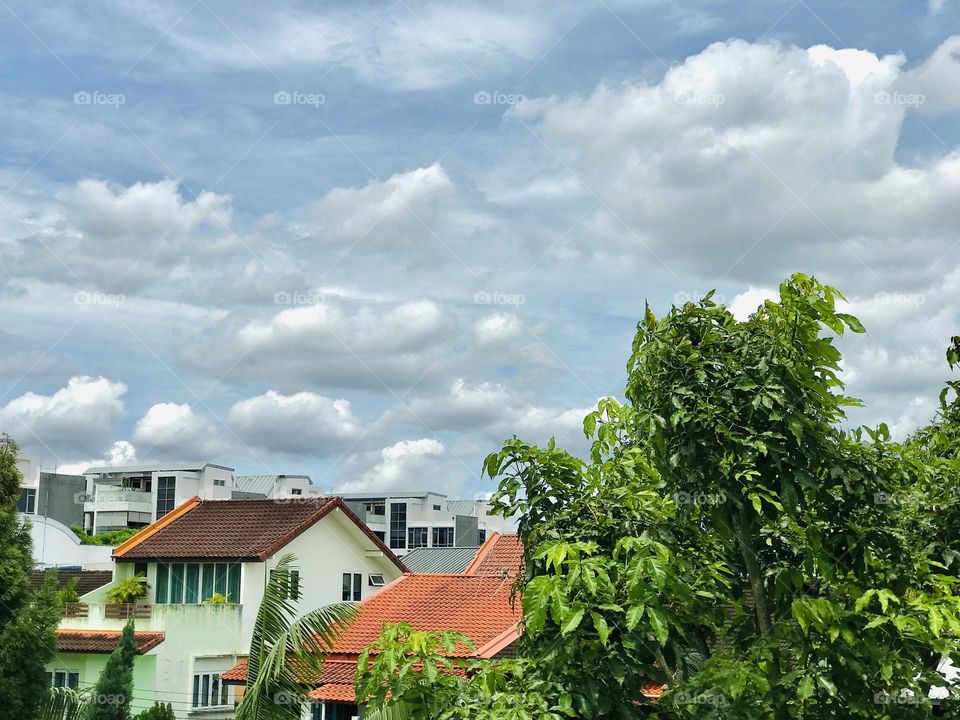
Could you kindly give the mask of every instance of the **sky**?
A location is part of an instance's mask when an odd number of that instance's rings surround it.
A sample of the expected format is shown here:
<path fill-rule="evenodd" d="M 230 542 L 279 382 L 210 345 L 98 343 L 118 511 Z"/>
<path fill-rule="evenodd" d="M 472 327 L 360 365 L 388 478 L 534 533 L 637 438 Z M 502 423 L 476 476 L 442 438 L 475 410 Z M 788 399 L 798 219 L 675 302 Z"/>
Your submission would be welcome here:
<path fill-rule="evenodd" d="M 744 319 L 792 272 L 807 272 L 840 289 L 869 332 L 840 340 L 847 391 L 866 404 L 850 413 L 850 425 L 887 423 L 899 438 L 931 418 L 948 371 L 943 350 L 957 332 L 960 244 L 960 1 L 646 0 L 313 2 L 117 1 L 44 3 L 0 0 L 0 373 L 0 426 L 47 468 L 76 473 L 91 465 L 173 460 L 219 462 L 243 474 L 306 473 L 326 491 L 430 490 L 477 498 L 494 488 L 480 473 L 483 458 L 511 436 L 583 452 L 582 418 L 602 397 L 621 394 L 630 344 L 646 301 L 658 314 L 711 290 Z"/>

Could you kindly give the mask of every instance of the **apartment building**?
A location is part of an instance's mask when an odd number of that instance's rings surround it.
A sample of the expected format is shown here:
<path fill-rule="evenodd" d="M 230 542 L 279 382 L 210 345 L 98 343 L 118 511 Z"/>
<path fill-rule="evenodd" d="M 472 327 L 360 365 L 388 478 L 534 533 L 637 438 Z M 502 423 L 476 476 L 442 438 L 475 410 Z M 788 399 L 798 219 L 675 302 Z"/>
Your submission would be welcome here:
<path fill-rule="evenodd" d="M 491 515 L 488 503 L 480 500 L 450 500 L 446 495 L 428 491 L 384 494 L 366 493 L 342 494 L 343 499 L 396 554 L 401 556 L 416 548 L 451 547 L 480 547 L 492 532 L 514 532 L 513 523 L 501 517 Z"/>

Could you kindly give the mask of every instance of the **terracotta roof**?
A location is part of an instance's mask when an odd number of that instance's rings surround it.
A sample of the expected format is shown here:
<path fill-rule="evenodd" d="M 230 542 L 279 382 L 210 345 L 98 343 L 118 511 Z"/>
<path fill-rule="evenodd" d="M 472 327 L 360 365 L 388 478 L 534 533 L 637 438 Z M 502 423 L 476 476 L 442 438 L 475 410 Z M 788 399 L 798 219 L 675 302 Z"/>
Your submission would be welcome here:
<path fill-rule="evenodd" d="M 477 553 L 474 559 L 464 571 L 465 575 L 471 575 L 515 578 L 522 573 L 524 564 L 523 547 L 517 535 L 503 535 L 499 533 L 493 533 L 487 540 Z"/>
<path fill-rule="evenodd" d="M 357 653 L 378 639 L 384 624 L 408 623 L 418 630 L 430 631 L 453 630 L 468 636 L 479 648 L 518 622 L 522 613 L 519 602 L 511 603 L 512 582 L 496 577 L 431 574 L 414 574 L 403 576 L 358 605 L 358 615 L 351 625 L 334 643 L 333 653 Z M 457 657 L 472 657 L 474 652 L 466 648 L 459 648 Z"/>
<path fill-rule="evenodd" d="M 355 686 L 352 684 L 326 684 L 310 692 L 308 697 L 312 700 L 331 702 L 355 703 Z"/>
<path fill-rule="evenodd" d="M 76 593 L 81 596 L 93 591 L 112 581 L 112 571 L 78 571 L 58 570 L 58 588 L 63 589 L 73 578 L 77 578 Z M 47 570 L 33 570 L 31 578 L 31 589 L 37 591 L 43 586 Z"/>
<path fill-rule="evenodd" d="M 395 564 L 404 572 L 407 568 L 361 520 L 338 497 L 320 498 L 295 497 L 278 499 L 190 500 L 148 527 L 136 536 L 114 550 L 113 557 L 121 561 L 213 558 L 246 561 L 263 561 L 332 511 L 340 510 Z"/>
<path fill-rule="evenodd" d="M 122 631 L 95 631 L 64 629 L 56 629 L 57 645 L 58 651 L 63 652 L 94 653 L 110 653 L 117 647 Z M 157 646 L 165 640 L 164 632 L 144 632 L 136 631 L 134 635 L 138 654 L 143 655 Z"/>

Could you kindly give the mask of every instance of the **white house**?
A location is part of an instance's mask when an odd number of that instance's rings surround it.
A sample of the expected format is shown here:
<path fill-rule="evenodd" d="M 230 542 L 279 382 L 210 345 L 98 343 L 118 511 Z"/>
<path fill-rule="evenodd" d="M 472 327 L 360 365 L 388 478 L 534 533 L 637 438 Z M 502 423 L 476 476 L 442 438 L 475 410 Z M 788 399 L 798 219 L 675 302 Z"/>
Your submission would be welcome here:
<path fill-rule="evenodd" d="M 388 495 L 369 493 L 342 494 L 343 499 L 360 514 L 367 524 L 397 555 L 402 556 L 410 550 L 427 547 L 480 547 L 489 535 L 494 532 L 509 533 L 517 531 L 512 521 L 491 514 L 488 503 L 481 500 L 450 500 L 446 495 L 429 491 L 395 492 Z"/>
<path fill-rule="evenodd" d="M 109 652 L 115 645 L 130 609 L 106 604 L 106 593 L 116 582 L 139 573 L 146 575 L 149 591 L 142 604 L 134 609 L 138 647 L 143 649 L 135 664 L 134 710 L 146 708 L 155 701 L 170 702 L 178 719 L 202 716 L 214 720 L 231 717 L 234 710 L 233 689 L 220 682 L 220 675 L 248 653 L 254 623 L 269 575 L 283 554 L 292 553 L 298 558 L 290 579 L 290 591 L 302 613 L 339 601 L 359 602 L 402 575 L 406 567 L 339 498 L 306 498 L 209 500 L 193 497 L 114 550 L 114 582 L 80 598 L 86 605 L 63 620 L 57 634 L 60 651 L 49 667 L 54 682 L 90 687 L 95 682 Z M 203 604 L 216 594 L 227 596 L 229 604 Z"/>

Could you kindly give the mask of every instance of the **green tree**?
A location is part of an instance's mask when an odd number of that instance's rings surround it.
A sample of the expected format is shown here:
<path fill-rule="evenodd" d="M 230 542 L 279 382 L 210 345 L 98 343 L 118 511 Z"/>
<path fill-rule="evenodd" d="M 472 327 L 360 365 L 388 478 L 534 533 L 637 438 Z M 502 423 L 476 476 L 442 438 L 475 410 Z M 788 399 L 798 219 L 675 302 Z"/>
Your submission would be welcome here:
<path fill-rule="evenodd" d="M 86 705 L 86 720 L 130 720 L 130 704 L 133 694 L 133 676 L 134 664 L 137 653 L 133 621 L 125 625 L 117 646 L 110 655 Z"/>
<path fill-rule="evenodd" d="M 50 691 L 50 684 L 45 668 L 56 652 L 54 631 L 60 619 L 60 604 L 57 598 L 56 571 L 49 572 L 41 591 L 33 594 L 30 589 L 30 574 L 33 566 L 31 537 L 27 523 L 21 521 L 16 511 L 22 477 L 16 466 L 17 446 L 9 437 L 0 434 L 0 700 L 0 720 L 31 720 L 38 717 L 42 705 Z"/>
<path fill-rule="evenodd" d="M 291 554 L 285 554 L 272 571 L 255 621 L 248 658 L 245 690 L 236 715 L 237 720 L 300 720 L 308 693 L 315 687 L 313 680 L 320 674 L 325 649 L 330 647 L 344 625 L 355 617 L 355 608 L 347 603 L 339 603 L 314 610 L 297 619 L 297 602 L 290 599 L 289 571 L 296 558 Z"/>
<path fill-rule="evenodd" d="M 927 718 L 932 712 L 929 689 L 944 682 L 936 669 L 943 656 L 960 662 L 960 597 L 956 559 L 938 538 L 956 536 L 957 526 L 945 526 L 955 509 L 959 474 L 939 442 L 893 443 L 886 427 L 843 431 L 844 409 L 858 402 L 843 395 L 836 335 L 864 330 L 857 319 L 837 310 L 838 291 L 798 274 L 781 285 L 779 302 L 767 302 L 744 322 L 707 296 L 656 318 L 648 308 L 632 346 L 624 404 L 605 398 L 583 424 L 592 445 L 588 461 L 548 444 L 544 449 L 513 439 L 485 461 L 486 473 L 501 480 L 494 502 L 504 515 L 519 514 L 527 576 L 520 581 L 525 631 L 521 640 L 522 672 L 508 668 L 497 692 L 539 695 L 553 712 L 589 718 L 681 717 L 779 720 L 789 718 Z M 477 718 L 522 717 L 511 709 L 478 703 Z M 643 687 L 663 683 L 669 690 L 656 702 L 644 700 Z M 395 688 L 387 705 L 407 700 L 403 686 Z"/>
<path fill-rule="evenodd" d="M 172 707 L 170 703 L 165 704 L 157 702 L 150 708 L 138 714 L 134 720 L 176 720 Z"/>

